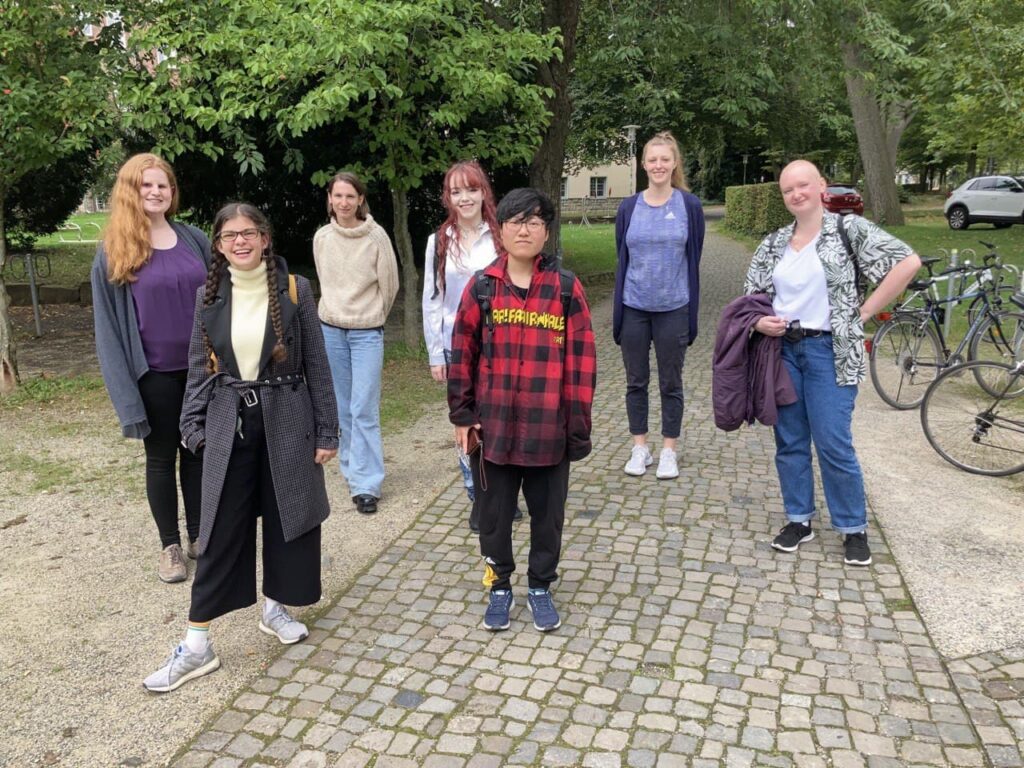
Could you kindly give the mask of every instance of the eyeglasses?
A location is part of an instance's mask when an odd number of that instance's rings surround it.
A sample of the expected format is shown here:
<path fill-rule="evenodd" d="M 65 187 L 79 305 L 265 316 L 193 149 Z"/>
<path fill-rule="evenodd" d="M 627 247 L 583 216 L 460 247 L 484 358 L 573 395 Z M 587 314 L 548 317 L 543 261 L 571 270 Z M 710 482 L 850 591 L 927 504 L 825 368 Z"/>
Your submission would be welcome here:
<path fill-rule="evenodd" d="M 223 244 L 228 244 L 233 243 L 240 235 L 246 241 L 251 241 L 256 239 L 261 234 L 258 229 L 252 228 L 237 232 L 233 231 L 222 231 L 217 237 L 218 241 Z"/>
<path fill-rule="evenodd" d="M 514 231 L 521 229 L 525 225 L 529 232 L 538 232 L 545 228 L 546 224 L 544 220 L 538 216 L 534 216 L 529 218 L 517 218 L 504 221 L 502 226 L 507 226 Z"/>

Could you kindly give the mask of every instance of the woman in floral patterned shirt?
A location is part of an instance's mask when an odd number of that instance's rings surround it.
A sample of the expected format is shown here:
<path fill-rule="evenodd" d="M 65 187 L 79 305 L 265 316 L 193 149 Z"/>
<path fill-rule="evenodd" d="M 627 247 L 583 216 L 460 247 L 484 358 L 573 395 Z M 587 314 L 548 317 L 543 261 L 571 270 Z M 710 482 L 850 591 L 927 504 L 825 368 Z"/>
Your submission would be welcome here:
<path fill-rule="evenodd" d="M 784 203 L 796 220 L 765 238 L 756 250 L 743 287 L 746 294 L 765 293 L 772 299 L 775 315 L 760 319 L 754 329 L 767 336 L 784 336 L 783 359 L 798 395 L 797 403 L 781 407 L 775 431 L 776 463 L 788 522 L 771 543 L 776 550 L 792 552 L 814 537 L 811 521 L 815 515 L 811 444 L 815 445 L 833 529 L 844 536 L 845 564 L 866 566 L 870 564 L 863 479 L 852 443 L 852 414 L 858 386 L 866 374 L 863 323 L 897 297 L 916 274 L 922 263 L 910 247 L 860 216 L 841 217 L 824 211 L 820 197 L 826 185 L 816 166 L 802 159 L 788 164 L 779 177 Z M 858 271 L 878 287 L 861 304 L 856 282 Z M 844 227 L 852 252 L 848 252 L 838 227 Z"/>

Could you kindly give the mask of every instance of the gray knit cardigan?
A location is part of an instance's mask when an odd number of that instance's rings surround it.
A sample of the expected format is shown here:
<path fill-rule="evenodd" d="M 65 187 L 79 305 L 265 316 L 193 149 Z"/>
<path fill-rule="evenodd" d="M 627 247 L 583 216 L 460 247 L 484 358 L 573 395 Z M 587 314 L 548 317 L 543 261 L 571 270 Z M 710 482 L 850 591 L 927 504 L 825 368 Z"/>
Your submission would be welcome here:
<path fill-rule="evenodd" d="M 123 435 L 128 438 L 142 439 L 149 435 L 150 429 L 137 381 L 149 370 L 142 343 L 130 284 L 114 284 L 109 280 L 105 250 L 102 241 L 98 246 L 91 272 L 96 349 L 104 381 L 121 426 Z M 170 224 L 178 236 L 208 268 L 211 260 L 210 242 L 206 235 L 196 227 L 176 222 Z"/>

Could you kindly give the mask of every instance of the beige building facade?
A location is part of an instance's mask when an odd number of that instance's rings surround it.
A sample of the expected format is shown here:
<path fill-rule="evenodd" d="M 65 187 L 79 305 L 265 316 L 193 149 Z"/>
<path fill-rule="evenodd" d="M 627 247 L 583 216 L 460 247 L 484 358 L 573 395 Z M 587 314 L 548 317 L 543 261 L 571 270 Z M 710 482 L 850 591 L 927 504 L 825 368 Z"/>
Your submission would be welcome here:
<path fill-rule="evenodd" d="M 616 164 L 612 165 L 601 165 L 591 168 L 582 169 L 571 175 L 562 176 L 561 193 L 562 199 L 597 198 L 615 197 L 620 198 L 630 195 L 634 190 L 631 185 L 632 171 L 629 164 Z"/>

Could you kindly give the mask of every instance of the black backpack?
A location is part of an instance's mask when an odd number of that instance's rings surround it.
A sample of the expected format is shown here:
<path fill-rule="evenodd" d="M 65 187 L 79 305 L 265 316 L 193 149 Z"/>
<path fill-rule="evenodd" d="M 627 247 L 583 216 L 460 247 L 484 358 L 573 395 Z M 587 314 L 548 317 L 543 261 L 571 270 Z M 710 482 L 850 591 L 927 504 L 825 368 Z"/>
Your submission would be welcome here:
<path fill-rule="evenodd" d="M 495 294 L 495 278 L 486 274 L 484 270 L 478 270 L 475 274 L 475 294 L 483 316 L 485 326 L 489 331 L 493 331 L 492 299 Z M 566 329 L 568 326 L 568 321 L 574 285 L 576 278 L 573 272 L 559 266 L 560 293 L 563 316 L 566 320 Z"/>
<path fill-rule="evenodd" d="M 854 269 L 857 292 L 859 300 L 863 303 L 867 288 L 867 282 L 860 270 L 859 264 L 854 254 L 852 244 L 844 224 L 845 214 L 838 215 L 837 227 L 839 235 L 847 255 L 851 259 Z M 778 231 L 773 233 L 769 243 L 769 251 L 773 253 L 778 235 Z"/>

